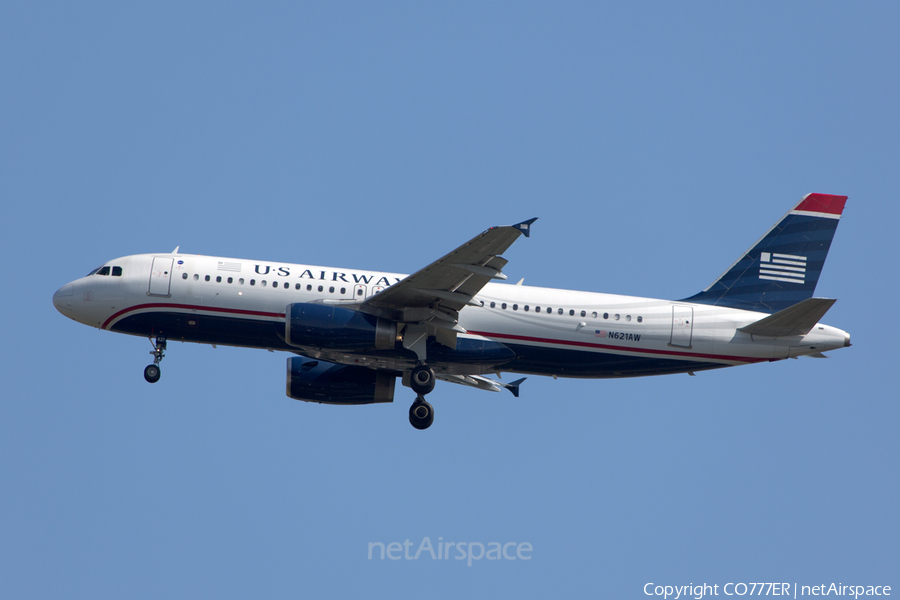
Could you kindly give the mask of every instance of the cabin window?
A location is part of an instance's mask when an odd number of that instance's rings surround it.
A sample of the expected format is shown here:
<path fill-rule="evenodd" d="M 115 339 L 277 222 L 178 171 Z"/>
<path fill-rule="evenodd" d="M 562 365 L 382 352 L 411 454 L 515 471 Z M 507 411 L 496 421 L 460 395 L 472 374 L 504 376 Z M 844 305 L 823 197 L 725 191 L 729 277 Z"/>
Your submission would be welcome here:
<path fill-rule="evenodd" d="M 219 283 L 221 283 L 222 279 L 221 276 L 217 276 L 216 278 L 216 282 Z"/>
<path fill-rule="evenodd" d="M 243 285 L 244 284 L 244 280 L 245 279 L 241 278 L 240 277 L 238 281 L 240 285 Z"/>
<path fill-rule="evenodd" d="M 253 286 L 255 286 L 256 282 L 255 278 L 250 280 L 250 285 Z"/>
<path fill-rule="evenodd" d="M 199 275 L 198 274 L 194 274 L 193 276 L 193 280 L 196 281 L 200 280 L 199 279 Z"/>
<path fill-rule="evenodd" d="M 518 310 L 518 306 L 517 304 L 513 304 L 512 307 L 513 311 Z"/>
<path fill-rule="evenodd" d="M 575 312 L 574 309 L 570 309 L 569 312 L 569 316 L 574 316 Z"/>
<path fill-rule="evenodd" d="M 323 286 L 319 285 L 318 287 L 318 291 L 321 292 L 323 292 L 324 289 Z"/>
<path fill-rule="evenodd" d="M 334 293 L 335 289 L 332 285 L 330 288 L 329 286 L 329 293 Z"/>
<path fill-rule="evenodd" d="M 283 287 L 285 289 L 289 289 L 290 287 L 290 286 L 289 282 L 284 282 Z"/>
<path fill-rule="evenodd" d="M 279 283 L 276 279 L 272 284 L 273 288 L 278 288 Z"/>
<path fill-rule="evenodd" d="M 620 315 L 615 313 L 614 318 L 616 321 L 620 320 Z"/>
<path fill-rule="evenodd" d="M 626 321 L 629 322 L 631 321 L 631 315 L 626 315 Z"/>
<path fill-rule="evenodd" d="M 295 284 L 295 290 L 300 290 L 301 288 L 302 287 L 300 283 L 296 283 L 298 284 Z"/>
<path fill-rule="evenodd" d="M 503 303 L 502 302 L 501 307 L 504 311 L 507 307 L 507 304 L 506 303 Z"/>
<path fill-rule="evenodd" d="M 586 311 L 582 310 L 580 314 L 581 317 L 586 317 Z"/>
<path fill-rule="evenodd" d="M 187 273 L 183 273 L 182 278 L 186 280 L 187 278 L 188 280 L 188 275 Z"/>
<path fill-rule="evenodd" d="M 227 279 L 227 283 L 230 284 L 234 283 L 233 282 L 233 278 L 232 277 L 228 277 Z"/>
<path fill-rule="evenodd" d="M 565 314 L 564 313 L 564 310 L 561 308 L 558 309 L 558 314 L 561 315 Z"/>
<path fill-rule="evenodd" d="M 535 312 L 539 313 L 541 312 L 541 308 L 540 306 L 536 306 L 535 308 Z"/>
<path fill-rule="evenodd" d="M 261 286 L 264 287 L 266 287 L 267 283 L 266 279 L 261 281 Z"/>
<path fill-rule="evenodd" d="M 546 313 L 549 314 L 553 313 L 552 312 L 552 308 L 548 307 L 546 309 Z M 560 309 L 560 313 L 562 312 Z"/>
<path fill-rule="evenodd" d="M 609 313 L 604 312 L 603 317 L 604 319 L 608 319 L 609 317 Z"/>
<path fill-rule="evenodd" d="M 205 276 L 205 281 L 208 282 L 210 281 L 210 276 L 208 275 Z"/>
<path fill-rule="evenodd" d="M 595 311 L 593 312 L 592 313 L 592 318 L 596 318 L 595 319 L 598 317 L 598 313 Z"/>
<path fill-rule="evenodd" d="M 346 293 L 346 288 L 343 288 L 343 286 L 340 290 L 340 294 L 343 295 L 347 294 Z"/>
<path fill-rule="evenodd" d="M 357 293 L 358 296 L 361 296 L 363 294 L 363 290 L 362 288 L 358 288 L 356 293 Z"/>
<path fill-rule="evenodd" d="M 637 318 L 637 322 L 640 323 L 641 323 L 643 319 L 642 320 L 642 316 L 638 316 Z"/>
<path fill-rule="evenodd" d="M 496 307 L 496 303 L 495 302 L 491 302 L 490 305 L 491 308 L 495 308 Z"/>
<path fill-rule="evenodd" d="M 112 269 L 112 276 L 122 276 L 122 267 L 118 266 L 113 266 Z"/>
<path fill-rule="evenodd" d="M 529 311 L 529 305 L 524 305 L 524 311 L 527 312 Z"/>
<path fill-rule="evenodd" d="M 312 291 L 313 287 L 311 284 L 308 284 L 306 289 L 308 290 L 306 291 Z"/>

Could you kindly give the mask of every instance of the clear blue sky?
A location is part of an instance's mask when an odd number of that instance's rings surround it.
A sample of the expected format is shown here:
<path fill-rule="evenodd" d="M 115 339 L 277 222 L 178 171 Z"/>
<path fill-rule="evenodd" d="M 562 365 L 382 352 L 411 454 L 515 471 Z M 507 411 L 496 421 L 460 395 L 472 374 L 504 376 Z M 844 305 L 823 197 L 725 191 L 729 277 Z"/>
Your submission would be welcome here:
<path fill-rule="evenodd" d="M 0 595 L 11 598 L 482 597 L 643 598 L 644 583 L 798 582 L 900 586 L 896 344 L 898 182 L 899 10 L 896 3 L 484 3 L 154 4 L 6 2 L 0 8 L 0 240 L 5 258 L 0 433 Z M 353 408 L 304 404 L 284 396 L 284 354 L 171 343 L 160 383 L 150 386 L 140 374 L 150 359 L 148 341 L 94 330 L 63 318 L 50 304 L 53 291 L 108 259 L 135 253 L 170 251 L 411 272 L 490 226 L 539 217 L 530 239 L 521 239 L 507 252 L 509 279 L 535 285 L 680 299 L 706 286 L 808 191 L 850 196 L 817 292 L 840 299 L 824 320 L 852 333 L 854 345 L 824 360 L 802 359 L 698 374 L 615 381 L 527 379 L 520 399 L 441 383 L 431 397 L 437 422 L 423 434 L 406 421 L 412 392 L 399 388 L 394 404 Z M 367 561 L 368 542 L 421 541 L 530 542 L 531 561 Z"/>

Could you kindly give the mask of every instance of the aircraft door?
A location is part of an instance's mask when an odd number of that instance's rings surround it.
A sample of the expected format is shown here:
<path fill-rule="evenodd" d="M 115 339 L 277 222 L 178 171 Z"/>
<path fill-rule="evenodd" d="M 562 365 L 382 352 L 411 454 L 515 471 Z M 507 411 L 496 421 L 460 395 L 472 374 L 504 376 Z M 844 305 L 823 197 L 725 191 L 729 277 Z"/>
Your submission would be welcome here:
<path fill-rule="evenodd" d="M 672 306 L 673 311 L 672 326 L 670 342 L 670 346 L 690 348 L 692 340 L 693 314 L 693 308 L 689 306 L 677 305 Z"/>
<path fill-rule="evenodd" d="M 154 257 L 151 270 L 149 285 L 148 295 L 159 296 L 169 296 L 171 279 L 172 266 L 175 259 L 167 257 Z"/>
<path fill-rule="evenodd" d="M 353 289 L 353 296 L 354 300 L 361 301 L 366 298 L 366 285 L 360 284 L 356 284 Z"/>

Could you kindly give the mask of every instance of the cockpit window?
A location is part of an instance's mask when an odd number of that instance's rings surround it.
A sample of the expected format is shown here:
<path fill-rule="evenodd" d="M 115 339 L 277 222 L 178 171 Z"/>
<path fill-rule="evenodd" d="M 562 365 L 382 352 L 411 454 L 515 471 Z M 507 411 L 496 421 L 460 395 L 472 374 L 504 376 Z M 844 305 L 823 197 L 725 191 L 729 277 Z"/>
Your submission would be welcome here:
<path fill-rule="evenodd" d="M 122 276 L 122 267 L 118 266 L 113 266 L 112 269 L 112 276 Z"/>
<path fill-rule="evenodd" d="M 94 275 L 98 273 L 102 267 L 99 267 L 94 269 L 86 275 L 88 277 Z"/>
<path fill-rule="evenodd" d="M 110 272 L 110 267 L 108 266 L 103 266 L 105 267 L 101 267 L 97 272 L 97 275 L 108 276 L 109 276 Z"/>

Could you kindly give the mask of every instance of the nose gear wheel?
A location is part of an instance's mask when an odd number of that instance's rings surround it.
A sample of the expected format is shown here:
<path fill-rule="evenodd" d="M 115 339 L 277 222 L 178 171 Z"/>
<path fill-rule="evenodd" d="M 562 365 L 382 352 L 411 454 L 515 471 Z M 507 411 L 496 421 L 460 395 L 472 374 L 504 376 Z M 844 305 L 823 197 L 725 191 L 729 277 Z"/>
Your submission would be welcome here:
<path fill-rule="evenodd" d="M 155 341 L 151 340 L 154 349 L 149 353 L 154 356 L 153 364 L 147 366 L 144 370 L 144 378 L 149 383 L 155 383 L 161 378 L 161 371 L 159 365 L 164 356 L 167 345 L 165 336 L 157 336 Z"/>

